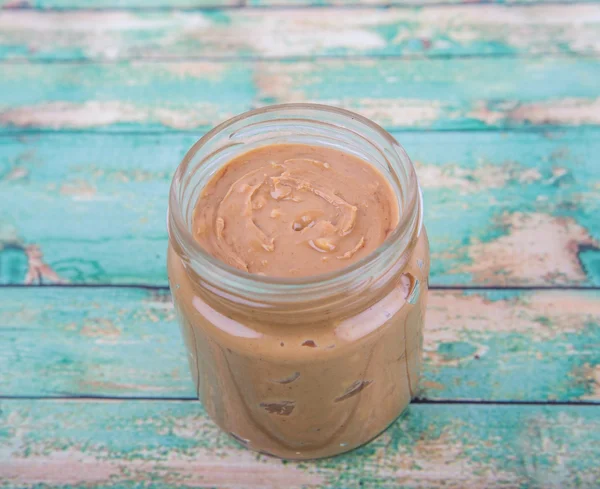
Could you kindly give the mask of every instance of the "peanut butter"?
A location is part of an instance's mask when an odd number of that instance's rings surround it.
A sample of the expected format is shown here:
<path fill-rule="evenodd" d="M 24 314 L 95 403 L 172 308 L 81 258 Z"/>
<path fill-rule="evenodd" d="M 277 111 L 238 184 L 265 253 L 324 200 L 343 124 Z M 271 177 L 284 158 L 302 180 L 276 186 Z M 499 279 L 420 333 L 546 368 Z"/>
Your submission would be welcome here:
<path fill-rule="evenodd" d="M 398 222 L 398 205 L 392 189 L 380 172 L 360 158 L 332 148 L 294 144 L 278 144 L 259 148 L 238 157 L 224 166 L 212 179 L 202 192 L 195 211 L 194 230 L 196 239 L 206 251 L 233 266 L 251 273 L 281 277 L 295 277 L 315 275 L 342 268 L 374 251 L 385 239 Z"/>
<path fill-rule="evenodd" d="M 198 275 L 173 239 L 168 249 L 169 279 L 198 395 L 211 418 L 237 441 L 258 452 L 294 459 L 321 458 L 350 450 L 374 438 L 396 419 L 417 392 L 422 351 L 422 328 L 427 295 L 427 278 L 429 271 L 429 250 L 425 229 L 419 225 L 407 249 L 395 263 L 389 263 L 382 287 L 368 285 L 378 283 L 375 275 L 360 277 L 366 292 L 358 294 L 351 288 L 339 290 L 335 300 L 318 298 L 304 309 L 290 297 L 288 303 L 249 302 L 230 293 L 226 286 L 218 290 L 204 282 L 218 283 L 220 277 Z M 216 171 L 200 193 L 190 226 L 193 237 L 206 252 L 240 270 L 272 277 L 307 277 L 342 269 L 375 251 L 396 227 L 402 214 L 396 193 L 380 171 L 356 156 L 333 148 L 295 144 L 278 144 L 258 148 L 234 158 Z"/>

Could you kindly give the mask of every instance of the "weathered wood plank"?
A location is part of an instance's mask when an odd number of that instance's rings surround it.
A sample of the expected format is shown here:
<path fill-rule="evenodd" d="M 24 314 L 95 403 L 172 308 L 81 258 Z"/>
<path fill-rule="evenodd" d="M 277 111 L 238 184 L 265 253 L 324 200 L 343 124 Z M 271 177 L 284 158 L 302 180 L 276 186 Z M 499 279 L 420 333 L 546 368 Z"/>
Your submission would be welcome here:
<path fill-rule="evenodd" d="M 76 9 L 80 10 L 99 9 L 136 9 L 140 10 L 161 8 L 166 9 L 188 9 L 234 7 L 298 7 L 321 6 L 351 7 L 374 6 L 384 7 L 403 6 L 417 6 L 433 4 L 474 4 L 473 0 L 335 0 L 0 0 L 0 8 L 9 9 Z M 485 3 L 493 3 L 513 5 L 526 4 L 553 4 L 565 2 L 562 0 L 491 0 Z M 594 3 L 598 0 L 578 0 L 578 3 Z"/>
<path fill-rule="evenodd" d="M 342 106 L 358 111 L 388 128 L 469 129 L 510 128 L 556 125 L 596 125 L 600 123 L 600 59 L 559 57 L 542 59 L 508 58 L 495 59 L 365 60 L 328 59 L 302 62 L 137 62 L 114 64 L 2 64 L 0 82 L 0 129 L 85 129 L 140 130 L 205 129 L 224 119 L 254 106 L 283 102 L 313 101 Z"/>
<path fill-rule="evenodd" d="M 123 288 L 3 288 L 0 297 L 0 394 L 16 396 L 49 396 L 82 395 L 156 397 L 194 397 L 194 389 L 188 369 L 187 359 L 168 293 L 163 291 Z M 422 397 L 429 399 L 446 399 L 600 401 L 600 291 L 486 291 L 431 291 L 425 331 L 424 377 L 422 384 Z"/>
<path fill-rule="evenodd" d="M 37 9 L 41 10 L 52 9 L 79 9 L 83 10 L 94 9 L 142 9 L 167 8 L 171 9 L 184 8 L 184 9 L 199 8 L 239 7 L 245 4 L 245 0 L 0 0 L 0 8 L 9 9 Z"/>
<path fill-rule="evenodd" d="M 600 229 L 598 225 L 600 177 L 598 158 L 600 151 L 600 129 L 549 132 L 395 133 L 416 163 L 424 192 L 426 219 L 432 250 L 432 285 L 600 285 Z M 148 135 L 46 134 L 0 137 L 0 283 L 39 282 L 39 272 L 46 272 L 41 278 L 43 282 L 68 281 L 72 283 L 126 283 L 166 285 L 166 233 L 165 220 L 170 176 L 186 151 L 196 140 L 195 134 Z M 58 278 L 44 268 L 40 253 Z"/>
<path fill-rule="evenodd" d="M 362 10 L 330 8 L 296 9 L 241 9 L 182 12 L 78 11 L 41 12 L 33 10 L 0 10 L 0 59 L 36 60 L 153 59 L 258 57 L 270 58 L 336 56 L 397 56 L 484 55 L 569 53 L 596 54 L 600 52 L 600 5 L 578 4 L 524 7 L 485 5 L 475 8 L 470 5 L 447 6 L 418 9 L 395 8 Z"/>
<path fill-rule="evenodd" d="M 309 463 L 288 462 L 252 453 L 220 433 L 195 402 L 135 401 L 0 401 L 0 471 L 6 488 L 62 487 L 75 488 L 137 488 L 148 485 L 155 489 L 188 487 L 246 489 L 271 488 L 299 489 L 409 488 L 480 489 L 487 488 L 596 487 L 600 481 L 600 407 L 553 406 L 414 405 L 381 436 L 369 444 L 349 454 Z"/>
<path fill-rule="evenodd" d="M 432 4 L 468 4 L 475 7 L 479 4 L 486 3 L 492 3 L 514 5 L 552 4 L 561 3 L 565 0 L 459 0 L 353 0 L 245 0 L 247 6 L 279 7 L 302 6 L 335 6 L 339 7 L 350 6 L 378 6 L 382 7 L 399 6 L 422 6 Z M 80 0 L 41 0 L 50 2 L 63 1 L 76 2 Z M 578 0 L 578 3 L 592 3 L 598 0 Z M 114 0 L 93 0 L 96 1 L 116 1 Z"/>

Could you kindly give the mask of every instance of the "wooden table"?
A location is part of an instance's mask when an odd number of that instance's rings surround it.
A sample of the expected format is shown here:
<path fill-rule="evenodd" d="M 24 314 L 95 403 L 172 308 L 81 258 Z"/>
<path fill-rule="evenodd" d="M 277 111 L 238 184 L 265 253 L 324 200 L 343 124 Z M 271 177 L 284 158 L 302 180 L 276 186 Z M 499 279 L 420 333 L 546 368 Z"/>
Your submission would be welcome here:
<path fill-rule="evenodd" d="M 142 488 L 217 487 L 222 488 L 377 488 L 600 487 L 600 2 L 517 1 L 506 5 L 440 0 L 418 9 L 413 1 L 295 1 L 295 8 L 279 0 L 113 0 L 0 0 L 0 201 L 0 488 Z M 426 221 L 432 245 L 432 289 L 426 327 L 423 395 L 382 437 L 351 454 L 314 463 L 288 463 L 248 452 L 219 432 L 206 416 L 195 397 L 168 292 L 165 267 L 167 191 L 172 172 L 189 146 L 215 123 L 252 107 L 290 101 L 315 101 L 351 108 L 379 122 L 396 136 L 416 162 L 426 201 Z"/>

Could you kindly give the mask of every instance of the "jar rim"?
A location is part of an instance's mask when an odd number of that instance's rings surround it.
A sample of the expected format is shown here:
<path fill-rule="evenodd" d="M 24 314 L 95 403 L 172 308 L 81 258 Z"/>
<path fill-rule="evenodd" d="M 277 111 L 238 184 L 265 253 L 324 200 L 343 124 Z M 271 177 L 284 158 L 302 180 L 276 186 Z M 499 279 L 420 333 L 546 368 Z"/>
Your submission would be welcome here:
<path fill-rule="evenodd" d="M 307 289 L 314 289 L 324 290 L 342 281 L 358 279 L 377 261 L 392 258 L 393 250 L 406 235 L 418 235 L 422 226 L 422 195 L 413 165 L 405 150 L 386 130 L 366 117 L 348 110 L 323 104 L 301 103 L 288 103 L 268 106 L 248 111 L 227 120 L 210 130 L 189 149 L 174 174 L 170 188 L 167 224 L 170 240 L 178 243 L 192 263 L 200 264 L 207 273 L 201 275 L 204 283 L 222 290 L 231 288 L 243 290 L 249 286 L 265 293 L 279 295 Z M 357 122 L 369 128 L 385 139 L 395 151 L 407 171 L 408 185 L 403 190 L 409 193 L 408 197 L 409 207 L 401 210 L 397 224 L 383 243 L 365 257 L 343 268 L 320 274 L 301 277 L 281 277 L 252 274 L 236 268 L 215 257 L 202 248 L 186 225 L 179 196 L 179 191 L 193 157 L 205 144 L 238 122 L 260 115 L 276 112 L 291 112 L 300 110 L 315 114 L 330 113 Z M 396 251 L 400 257 L 405 249 Z M 413 241 L 414 236 L 406 242 Z M 239 287 L 232 287 L 234 283 Z M 218 284 L 214 283 L 217 277 Z"/>

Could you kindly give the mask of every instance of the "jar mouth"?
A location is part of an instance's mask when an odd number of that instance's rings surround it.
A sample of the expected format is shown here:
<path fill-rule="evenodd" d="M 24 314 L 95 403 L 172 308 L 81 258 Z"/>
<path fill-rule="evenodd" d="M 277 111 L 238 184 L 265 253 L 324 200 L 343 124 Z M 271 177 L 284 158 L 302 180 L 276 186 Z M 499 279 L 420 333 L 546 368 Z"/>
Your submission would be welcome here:
<path fill-rule="evenodd" d="M 171 244 L 186 266 L 192 266 L 202 283 L 221 290 L 242 291 L 249 289 L 277 296 L 303 290 L 324 291 L 343 282 L 369 278 L 373 273 L 376 263 L 398 260 L 418 235 L 422 226 L 422 196 L 412 162 L 401 145 L 383 128 L 369 119 L 348 110 L 320 104 L 295 103 L 268 106 L 243 113 L 220 124 L 207 133 L 192 146 L 175 172 L 170 189 L 167 225 Z M 265 121 L 302 121 L 318 124 L 322 123 L 319 119 L 329 119 L 352 136 L 373 144 L 373 139 L 378 140 L 376 145 L 383 155 L 393 174 L 399 174 L 402 181 L 396 188 L 399 210 L 398 223 L 382 244 L 369 254 L 344 268 L 321 274 L 301 277 L 282 277 L 257 275 L 236 268 L 209 254 L 195 239 L 190 228 L 191 224 L 184 214 L 186 210 L 182 204 L 184 186 L 188 183 L 193 172 L 202 166 L 202 162 L 195 168 L 190 168 L 196 155 L 206 149 L 209 157 L 213 149 L 206 146 L 217 137 L 227 135 L 227 139 L 217 150 L 229 149 L 234 150 L 242 143 L 236 142 L 233 136 L 240 131 L 253 126 L 255 118 L 261 118 Z M 187 204 L 195 207 L 197 198 Z"/>

